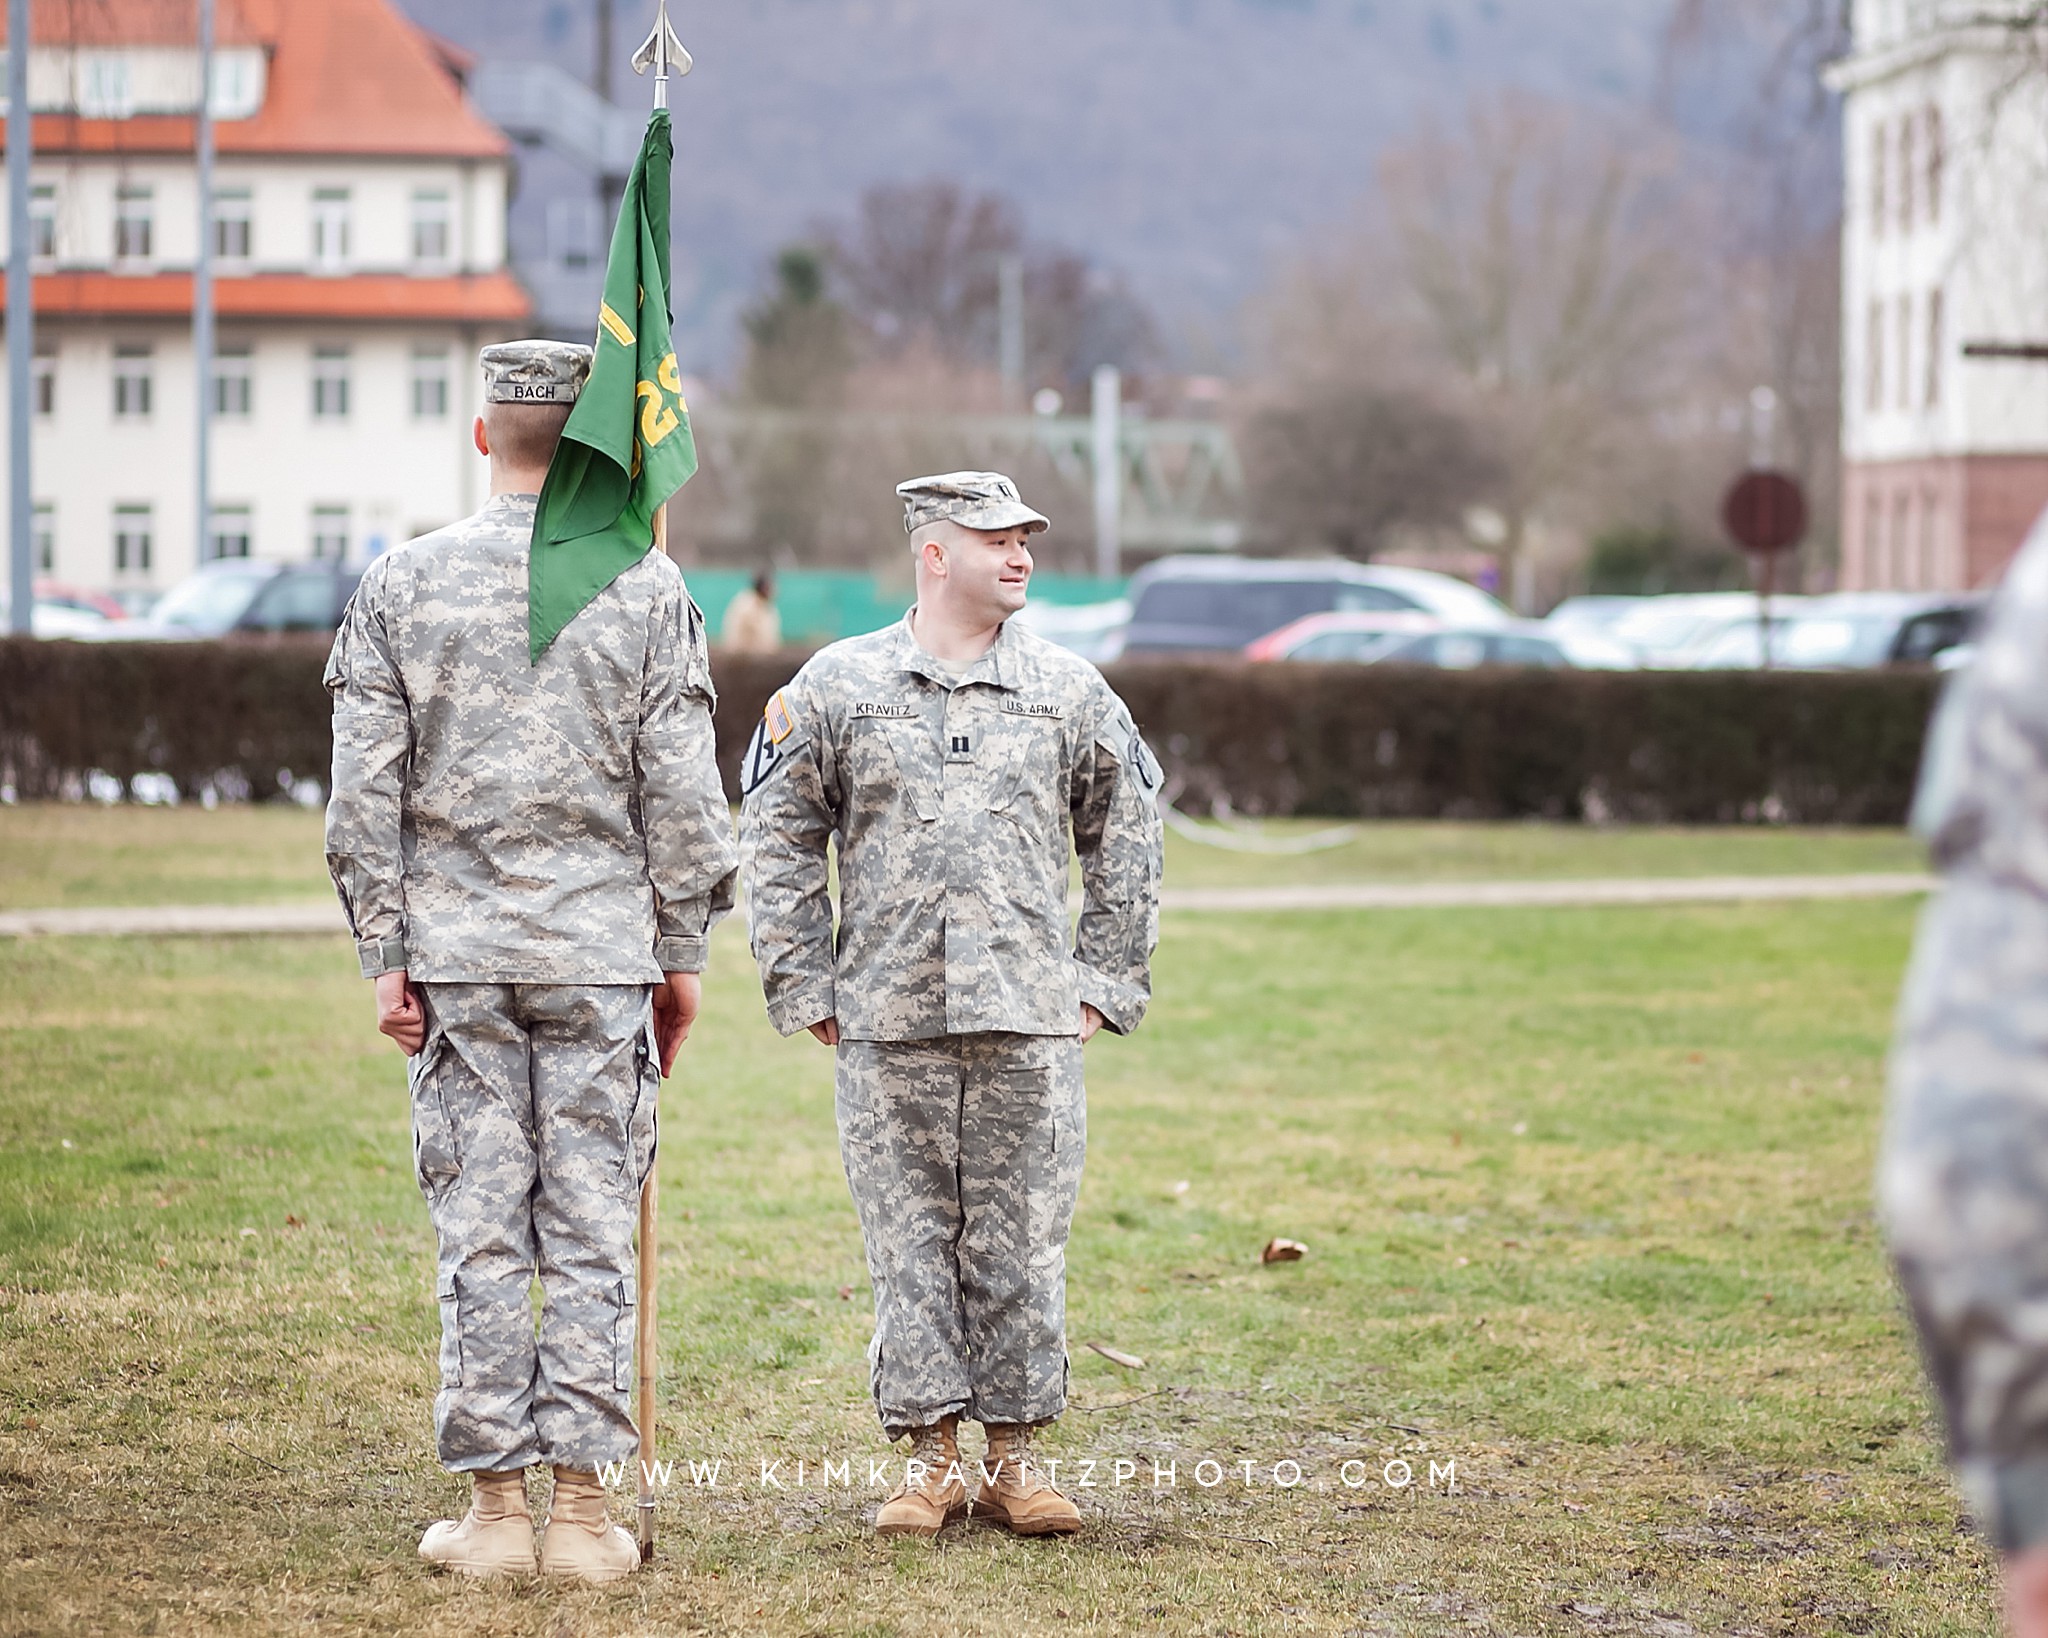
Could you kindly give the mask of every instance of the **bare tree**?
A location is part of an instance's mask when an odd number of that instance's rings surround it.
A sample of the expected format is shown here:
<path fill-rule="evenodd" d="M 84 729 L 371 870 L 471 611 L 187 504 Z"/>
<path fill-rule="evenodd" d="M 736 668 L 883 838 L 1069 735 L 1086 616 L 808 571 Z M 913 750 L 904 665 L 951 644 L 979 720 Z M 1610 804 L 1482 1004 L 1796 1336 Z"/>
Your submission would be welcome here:
<path fill-rule="evenodd" d="M 1669 146 L 1643 130 L 1618 126 L 1530 97 L 1515 97 L 1475 106 L 1460 129 L 1430 128 L 1385 156 L 1381 177 L 1401 282 L 1424 343 L 1454 375 L 1492 436 L 1503 466 L 1497 508 L 1506 525 L 1499 555 L 1519 604 L 1532 598 L 1523 555 L 1537 514 L 1567 506 L 1586 477 L 1654 410 L 1692 313 L 1688 204 Z"/>
<path fill-rule="evenodd" d="M 1157 335 L 1148 311 L 1119 281 L 1068 250 L 1029 240 L 1017 207 L 999 194 L 971 195 L 954 182 L 938 180 L 873 187 L 860 198 L 850 223 L 828 224 L 821 230 L 838 294 L 866 334 L 872 357 L 931 351 L 965 369 L 994 365 L 998 349 L 1000 266 L 1006 257 L 1022 261 L 1028 374 L 1033 382 L 1072 387 L 1103 362 L 1138 369 L 1157 358 Z"/>
<path fill-rule="evenodd" d="M 1242 442 L 1255 543 L 1268 549 L 1293 550 L 1314 547 L 1363 560 L 1383 547 L 1395 531 L 1455 526 L 1467 508 L 1490 493 L 1502 478 L 1500 462 L 1472 420 L 1434 402 L 1424 392 L 1393 383 L 1336 374 L 1291 381 L 1249 417 Z"/>

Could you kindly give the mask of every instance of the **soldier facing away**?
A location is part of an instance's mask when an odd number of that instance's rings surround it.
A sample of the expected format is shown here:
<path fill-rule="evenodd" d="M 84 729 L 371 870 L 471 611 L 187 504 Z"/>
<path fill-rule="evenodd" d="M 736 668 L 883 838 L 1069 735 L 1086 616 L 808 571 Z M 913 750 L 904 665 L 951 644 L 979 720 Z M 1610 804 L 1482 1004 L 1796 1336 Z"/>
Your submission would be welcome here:
<path fill-rule="evenodd" d="M 899 485 L 916 560 L 917 604 L 900 625 L 825 648 L 769 704 L 744 761 L 741 831 L 751 936 L 772 1021 L 784 1035 L 804 1030 L 836 1049 L 836 1113 L 847 1180 L 859 1214 L 876 1303 L 870 1381 L 885 1434 L 913 1441 L 906 1481 L 879 1509 L 878 1532 L 930 1536 L 971 1509 L 1021 1534 L 1073 1533 L 1081 1516 L 1032 1460 L 1031 1435 L 1066 1408 L 1064 1253 L 1086 1151 L 1082 1045 L 1103 1025 L 1120 1034 L 1137 1027 L 1147 1006 L 1161 864 L 1158 769 L 1124 706 L 1093 666 L 1016 625 L 1032 568 L 1028 537 L 1048 524 L 1000 474 L 955 473 Z M 955 1438 L 962 1417 L 983 1423 L 988 1444 L 971 1504 Z M 1085 896 L 1077 933 L 1068 943 L 1068 871 L 1077 851 Z M 826 850 L 836 839 L 841 903 L 835 937 Z"/>
<path fill-rule="evenodd" d="M 1923 915 L 1901 1008 L 1891 1070 L 1891 1102 L 1880 1180 L 1891 1246 L 1942 1405 L 1954 1461 L 1974 1514 L 2003 1555 L 2009 1625 L 2018 1638 L 2048 1638 L 2048 520 L 2043 520 L 2017 559 L 1989 617 L 1976 657 L 1954 683 L 1930 738 L 1914 825 L 1931 843 L 1945 886 Z"/>
<path fill-rule="evenodd" d="M 378 558 L 363 578 L 335 640 L 325 679 L 334 701 L 333 794 L 327 814 L 327 857 L 367 978 L 375 979 L 379 1027 L 409 1055 L 416 1172 L 436 1232 L 442 1337 L 435 1419 L 440 1460 L 474 1482 L 467 1516 L 433 1525 L 419 1546 L 428 1561 L 473 1574 L 541 1571 L 594 1582 L 618 1579 L 639 1563 L 633 1536 L 610 1522 L 596 1470 L 637 1454 L 628 1404 L 635 1332 L 633 1238 L 639 1189 L 655 1160 L 657 1091 L 695 1017 L 709 931 L 732 903 L 736 861 L 729 814 L 713 759 L 712 688 L 701 620 L 672 561 L 652 550 L 599 594 L 535 663 L 529 660 L 527 565 L 539 489 L 590 362 L 589 348 L 521 341 L 484 348 L 485 406 L 474 436 L 491 463 L 491 496 L 479 514 Z M 537 1562 L 524 1470 L 544 1462 L 554 1468 L 551 1514 Z M 530 1303 L 537 1274 L 544 1299 L 537 1335 Z"/>

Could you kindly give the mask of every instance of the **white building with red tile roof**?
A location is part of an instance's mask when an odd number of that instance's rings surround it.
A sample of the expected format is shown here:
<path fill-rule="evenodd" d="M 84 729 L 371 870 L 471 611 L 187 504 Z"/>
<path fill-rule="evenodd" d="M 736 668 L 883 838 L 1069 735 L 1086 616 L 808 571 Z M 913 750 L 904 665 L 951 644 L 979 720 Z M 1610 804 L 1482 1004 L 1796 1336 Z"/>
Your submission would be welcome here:
<path fill-rule="evenodd" d="M 211 97 L 218 153 L 212 232 L 218 335 L 213 391 L 211 527 L 195 539 L 193 286 L 200 231 L 196 147 L 199 71 L 195 0 L 33 0 L 30 74 L 34 153 L 32 221 L 37 354 L 32 464 L 41 573 L 142 598 L 217 556 L 359 558 L 475 509 L 487 475 L 470 442 L 479 346 L 523 331 L 531 305 L 507 264 L 506 213 L 511 147 L 466 98 L 459 55 L 421 32 L 385 0 L 219 0 Z"/>

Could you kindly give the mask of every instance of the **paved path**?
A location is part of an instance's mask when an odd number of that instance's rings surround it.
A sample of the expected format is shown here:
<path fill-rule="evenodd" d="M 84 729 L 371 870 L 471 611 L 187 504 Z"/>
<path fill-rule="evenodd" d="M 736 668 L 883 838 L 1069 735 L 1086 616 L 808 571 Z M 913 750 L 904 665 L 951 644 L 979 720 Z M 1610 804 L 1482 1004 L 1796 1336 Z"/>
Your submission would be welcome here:
<path fill-rule="evenodd" d="M 1168 912 L 1267 912 L 1437 908 L 1580 907 L 1904 897 L 1925 894 L 1938 886 L 1935 877 L 1919 874 L 1838 875 L 1517 881 L 1455 881 L 1408 883 L 1344 883 L 1224 888 L 1167 889 L 1161 907 Z M 117 907 L 0 912 L 0 939 L 59 935 L 116 936 L 337 934 L 346 931 L 337 906 L 326 901 L 290 905 Z"/>
<path fill-rule="evenodd" d="M 1547 906 L 1566 907 L 1901 897 L 1925 894 L 1939 885 L 1934 877 L 1918 874 L 1888 874 L 1511 881 L 1453 881 L 1406 883 L 1346 883 L 1166 890 L 1161 908 L 1171 911 L 1284 911 Z"/>

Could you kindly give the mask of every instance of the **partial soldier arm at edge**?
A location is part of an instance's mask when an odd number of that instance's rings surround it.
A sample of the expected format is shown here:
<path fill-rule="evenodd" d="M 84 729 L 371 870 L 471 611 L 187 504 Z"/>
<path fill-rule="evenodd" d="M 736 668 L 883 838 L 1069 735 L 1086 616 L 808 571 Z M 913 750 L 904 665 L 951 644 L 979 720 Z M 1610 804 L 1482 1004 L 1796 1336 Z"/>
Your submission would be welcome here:
<path fill-rule="evenodd" d="M 382 599 L 388 576 L 373 567 L 351 599 L 333 644 L 323 679 L 333 701 L 333 754 L 331 792 L 325 823 L 325 852 L 329 871 L 356 944 L 363 977 L 370 979 L 408 967 L 404 920 L 402 835 L 404 779 L 412 748 L 411 710 L 388 640 Z"/>
<path fill-rule="evenodd" d="M 1157 911 L 1163 860 L 1163 826 L 1156 805 L 1159 771 L 1127 711 L 1104 685 L 1102 705 L 1071 782 L 1071 818 L 1075 848 L 1080 861 L 1083 897 L 1074 950 L 1083 1004 L 1094 1007 L 1112 1032 L 1127 1035 L 1141 1024 L 1151 998 L 1150 958 L 1158 940 Z"/>
<path fill-rule="evenodd" d="M 740 836 L 747 890 L 750 944 L 759 966 L 768 1013 L 779 1034 L 792 1035 L 836 1016 L 833 910 L 828 883 L 828 847 L 838 819 L 828 788 L 823 722 L 802 688 L 802 675 L 772 700 L 743 761 Z"/>
<path fill-rule="evenodd" d="M 656 604 L 634 754 L 656 918 L 654 959 L 665 973 L 700 973 L 707 964 L 710 932 L 735 903 L 738 856 L 715 756 L 714 695 L 702 618 L 678 578 Z"/>

